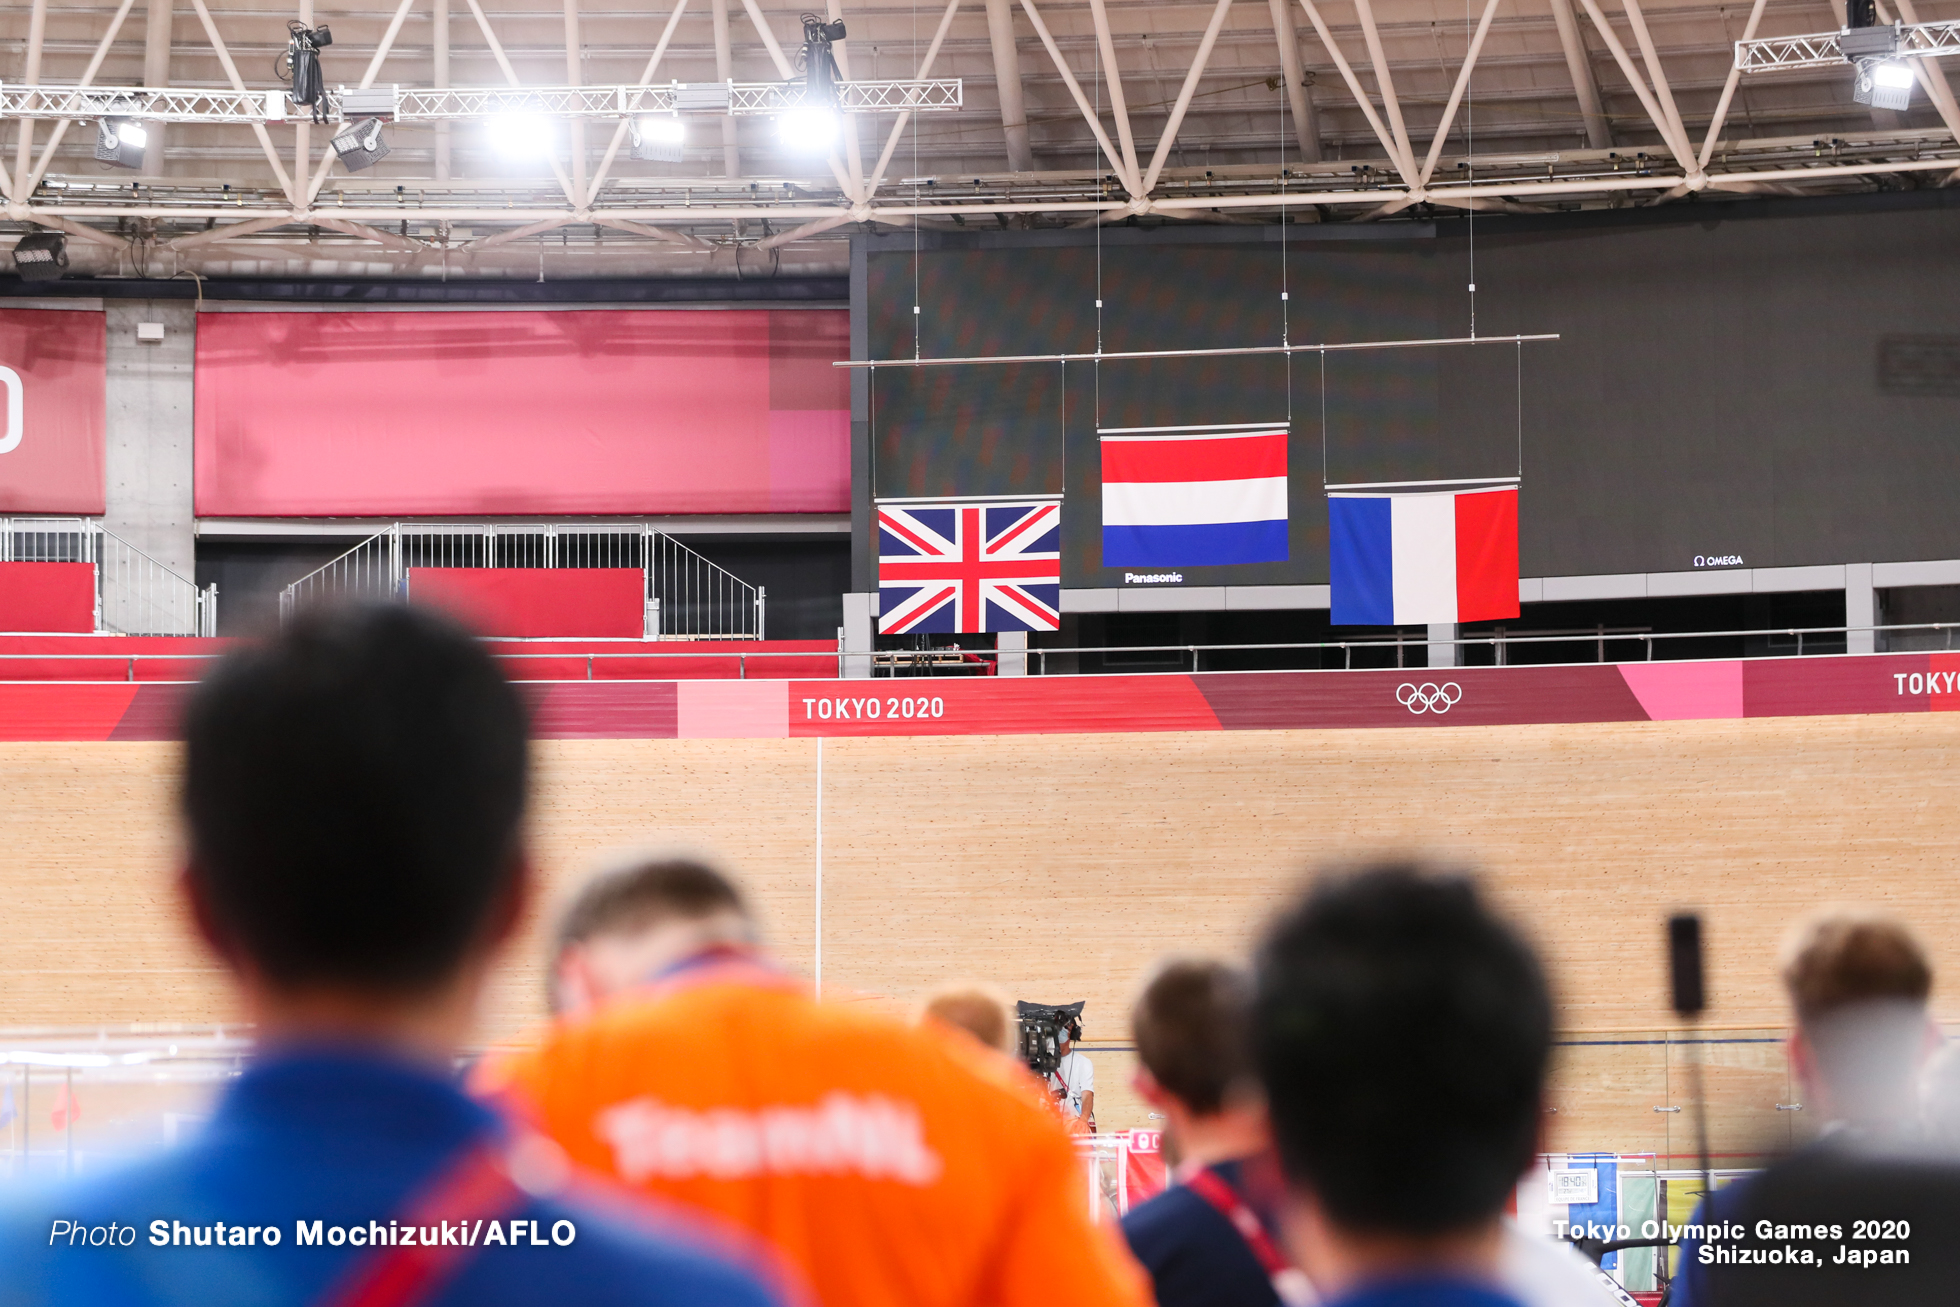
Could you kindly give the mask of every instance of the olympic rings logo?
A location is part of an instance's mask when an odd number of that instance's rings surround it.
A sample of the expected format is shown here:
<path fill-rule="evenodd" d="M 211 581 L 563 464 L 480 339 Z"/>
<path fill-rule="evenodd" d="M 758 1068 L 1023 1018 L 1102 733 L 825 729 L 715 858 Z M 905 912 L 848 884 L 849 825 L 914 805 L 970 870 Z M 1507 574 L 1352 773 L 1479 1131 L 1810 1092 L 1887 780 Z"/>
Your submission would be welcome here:
<path fill-rule="evenodd" d="M 1451 682 L 1443 684 L 1425 683 L 1419 686 L 1405 682 L 1397 688 L 1396 700 L 1413 714 L 1432 712 L 1439 715 L 1445 713 L 1462 698 L 1462 688 L 1456 683 Z"/>

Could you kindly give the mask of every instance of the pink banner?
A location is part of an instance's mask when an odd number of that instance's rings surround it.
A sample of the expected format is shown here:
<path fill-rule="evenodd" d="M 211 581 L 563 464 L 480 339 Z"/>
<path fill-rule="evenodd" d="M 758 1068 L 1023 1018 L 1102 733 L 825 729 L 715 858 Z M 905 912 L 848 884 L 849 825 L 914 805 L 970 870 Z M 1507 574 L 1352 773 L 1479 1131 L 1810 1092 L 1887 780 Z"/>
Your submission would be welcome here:
<path fill-rule="evenodd" d="M 105 417 L 106 343 L 105 315 L 100 311 L 0 309 L 0 513 L 102 514 L 105 510 Z"/>
<path fill-rule="evenodd" d="M 210 313 L 199 319 L 196 379 L 196 512 L 201 516 L 414 516 L 846 512 L 849 508 L 849 402 L 846 375 L 829 364 L 848 355 L 848 314 L 840 310 L 583 310 L 491 312 Z"/>

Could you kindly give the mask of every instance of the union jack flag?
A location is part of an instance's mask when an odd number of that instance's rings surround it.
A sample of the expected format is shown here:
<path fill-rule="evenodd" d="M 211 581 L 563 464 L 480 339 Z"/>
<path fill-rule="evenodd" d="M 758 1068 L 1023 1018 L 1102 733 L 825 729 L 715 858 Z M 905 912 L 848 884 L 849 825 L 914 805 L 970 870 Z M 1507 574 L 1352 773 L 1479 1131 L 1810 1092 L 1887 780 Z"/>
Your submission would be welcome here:
<path fill-rule="evenodd" d="M 1004 501 L 934 500 L 882 501 L 878 506 L 881 633 L 968 633 L 1058 629 L 1060 577 L 1059 538 L 1060 501 L 1053 499 Z"/>

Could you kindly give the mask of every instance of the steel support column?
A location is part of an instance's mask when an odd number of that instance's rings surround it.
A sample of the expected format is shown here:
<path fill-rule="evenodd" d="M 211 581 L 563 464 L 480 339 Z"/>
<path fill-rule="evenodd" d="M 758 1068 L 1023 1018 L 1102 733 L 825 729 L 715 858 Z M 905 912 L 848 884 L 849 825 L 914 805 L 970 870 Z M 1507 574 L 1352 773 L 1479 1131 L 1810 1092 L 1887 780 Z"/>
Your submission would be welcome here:
<path fill-rule="evenodd" d="M 1028 132 L 1022 81 L 1013 22 L 1012 0 L 986 0 L 990 44 L 1009 170 L 1023 173 L 1034 168 Z"/>

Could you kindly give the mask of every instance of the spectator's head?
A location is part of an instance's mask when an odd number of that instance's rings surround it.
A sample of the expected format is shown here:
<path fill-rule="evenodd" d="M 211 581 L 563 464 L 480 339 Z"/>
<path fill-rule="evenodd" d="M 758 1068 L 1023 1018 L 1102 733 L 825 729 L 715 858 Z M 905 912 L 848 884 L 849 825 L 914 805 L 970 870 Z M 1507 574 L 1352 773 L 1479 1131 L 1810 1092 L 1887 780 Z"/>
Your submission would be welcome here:
<path fill-rule="evenodd" d="M 1007 997 L 994 986 L 972 982 L 961 982 L 944 986 L 931 993 L 921 1008 L 921 1017 L 965 1032 L 984 1045 L 1001 1052 L 1010 1052 L 1010 1031 L 1013 1019 L 1009 1015 Z"/>
<path fill-rule="evenodd" d="M 516 922 L 526 885 L 521 833 L 528 779 L 526 716 L 522 704 L 493 661 L 470 636 L 446 621 L 400 605 L 373 605 L 304 614 L 267 642 L 228 654 L 195 692 L 187 714 L 184 806 L 189 828 L 188 887 L 201 929 L 258 999 L 286 1005 L 332 995 L 382 1008 L 423 1005 L 476 976 Z"/>
<path fill-rule="evenodd" d="M 1909 930 L 1897 920 L 1865 910 L 1828 910 L 1798 926 L 1785 944 L 1780 971 L 1797 1019 L 1790 1049 L 1800 1077 L 1825 1118 L 1872 1125 L 1903 1124 L 1916 1116 L 1917 1077 L 1939 1038 L 1926 1013 L 1933 975 L 1926 954 Z"/>
<path fill-rule="evenodd" d="M 1140 1067 L 1139 1086 L 1154 1103 L 1167 1097 L 1195 1118 L 1216 1116 L 1229 1105 L 1258 1098 L 1249 1040 L 1251 984 L 1244 972 L 1225 963 L 1209 959 L 1173 958 L 1157 965 L 1132 1009 L 1131 1022 Z"/>
<path fill-rule="evenodd" d="M 716 945 L 750 946 L 757 936 L 743 896 L 729 879 L 703 862 L 681 857 L 640 858 L 595 876 L 580 892 L 561 916 L 552 965 L 552 1000 L 555 1011 L 577 1014 L 590 1010 L 614 995 L 644 981 L 671 964 Z"/>
<path fill-rule="evenodd" d="M 1253 1022 L 1255 1055 L 1296 1217 L 1289 1227 L 1316 1277 L 1338 1284 L 1345 1263 L 1329 1248 L 1371 1246 L 1430 1251 L 1447 1261 L 1457 1247 L 1494 1258 L 1499 1215 L 1535 1152 L 1551 1037 L 1551 998 L 1538 959 L 1518 935 L 1487 908 L 1466 876 L 1436 875 L 1412 865 L 1385 865 L 1322 881 L 1274 925 L 1258 954 Z"/>

